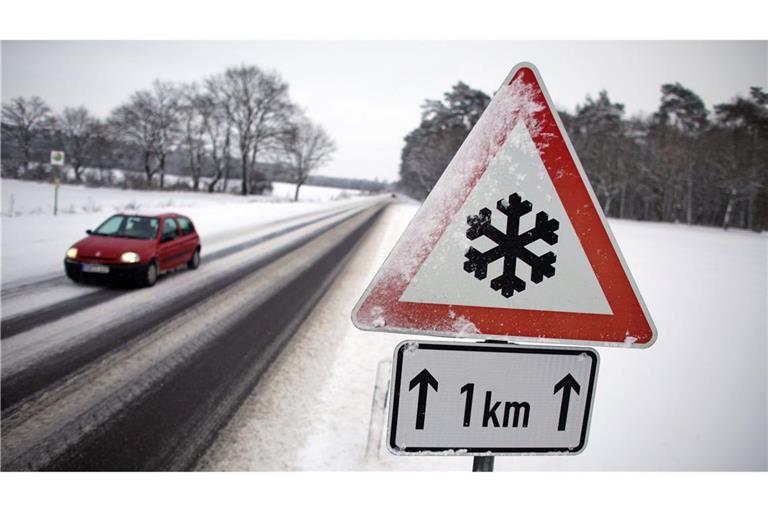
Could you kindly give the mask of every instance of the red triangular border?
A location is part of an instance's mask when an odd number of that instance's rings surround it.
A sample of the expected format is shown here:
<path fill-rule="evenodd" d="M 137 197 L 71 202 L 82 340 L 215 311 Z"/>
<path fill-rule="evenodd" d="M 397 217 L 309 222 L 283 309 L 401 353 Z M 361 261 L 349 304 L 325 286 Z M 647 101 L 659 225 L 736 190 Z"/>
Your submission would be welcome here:
<path fill-rule="evenodd" d="M 359 329 L 448 336 L 515 339 L 524 338 L 531 341 L 616 345 L 638 347 L 649 347 L 656 339 L 656 330 L 611 234 L 604 217 L 535 67 L 526 63 L 515 67 L 498 93 L 509 97 L 494 98 L 375 277 L 353 311 L 352 320 Z M 399 299 L 505 140 L 507 135 L 519 121 L 525 122 L 613 313 L 611 315 L 404 302 Z M 463 180 L 459 195 L 448 181 L 456 179 Z M 425 221 L 434 228 L 430 233 L 418 228 Z M 510 100 L 511 95 L 525 95 L 524 102 Z M 436 221 L 434 212 L 437 208 L 440 212 Z"/>

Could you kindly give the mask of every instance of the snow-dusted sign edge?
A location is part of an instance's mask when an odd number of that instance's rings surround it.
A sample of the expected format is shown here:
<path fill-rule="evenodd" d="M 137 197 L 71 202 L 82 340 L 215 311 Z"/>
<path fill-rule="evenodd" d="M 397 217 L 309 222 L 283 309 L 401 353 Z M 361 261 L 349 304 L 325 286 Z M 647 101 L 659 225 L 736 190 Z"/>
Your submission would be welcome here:
<path fill-rule="evenodd" d="M 403 340 L 394 349 L 388 396 L 388 411 L 386 441 L 386 448 L 392 455 L 399 456 L 529 456 L 571 456 L 581 454 L 588 445 L 597 387 L 597 379 L 600 367 L 600 357 L 598 352 L 590 347 L 566 347 L 560 348 L 540 346 L 532 346 L 526 347 L 513 345 L 491 344 L 481 344 L 473 342 L 455 342 L 451 340 Z M 409 451 L 392 446 L 393 439 L 392 434 L 394 402 L 394 389 L 398 368 L 398 358 L 405 347 L 414 346 L 417 350 L 419 344 L 439 345 L 441 343 L 446 343 L 453 347 L 460 346 L 467 346 L 471 348 L 480 347 L 493 350 L 506 350 L 512 352 L 526 350 L 544 353 L 565 350 L 576 353 L 589 353 L 593 361 L 593 365 L 589 383 L 588 396 L 585 411 L 585 420 L 582 425 L 583 430 L 580 444 L 576 449 L 550 448 L 544 448 L 534 451 L 496 451 L 492 450 L 480 451 L 476 449 L 449 449 Z"/>
<path fill-rule="evenodd" d="M 578 170 L 587 191 L 594 205 L 603 226 L 611 242 L 613 248 L 621 264 L 623 270 L 629 282 L 652 332 L 652 336 L 648 342 L 640 344 L 626 342 L 620 345 L 608 343 L 592 343 L 591 345 L 602 345 L 635 348 L 648 348 L 654 344 L 657 339 L 658 331 L 626 261 L 607 220 L 575 149 L 556 109 L 545 85 L 541 78 L 538 70 L 533 64 L 525 63 L 534 73 L 559 130 L 572 158 Z"/>
<path fill-rule="evenodd" d="M 461 332 L 400 328 L 387 325 L 377 326 L 363 324 L 357 321 L 358 312 L 379 281 L 381 270 L 386 267 L 394 254 L 398 253 L 406 238 L 407 234 L 419 219 L 429 196 L 424 201 L 395 244 L 355 305 L 350 316 L 354 326 L 363 331 L 384 332 L 454 338 L 485 339 L 490 338 L 537 345 L 548 344 L 582 347 L 593 347 L 598 346 L 643 349 L 653 346 L 658 338 L 658 331 L 621 250 L 612 231 L 584 169 L 546 87 L 536 66 L 530 62 L 524 61 L 515 65 L 500 85 L 491 102 L 512 79 L 520 69 L 527 68 L 532 71 L 549 109 L 594 207 L 638 302 L 652 333 L 651 338 L 646 343 L 634 343 L 631 338 L 622 343 L 614 341 L 591 341 L 578 339 L 493 335 L 488 335 L 468 330 Z M 490 107 L 490 103 L 477 122 L 482 123 Z M 457 156 L 469 137 L 469 135 L 457 152 Z M 456 154 L 446 168 L 450 167 Z M 437 183 L 444 177 L 444 172 Z"/>

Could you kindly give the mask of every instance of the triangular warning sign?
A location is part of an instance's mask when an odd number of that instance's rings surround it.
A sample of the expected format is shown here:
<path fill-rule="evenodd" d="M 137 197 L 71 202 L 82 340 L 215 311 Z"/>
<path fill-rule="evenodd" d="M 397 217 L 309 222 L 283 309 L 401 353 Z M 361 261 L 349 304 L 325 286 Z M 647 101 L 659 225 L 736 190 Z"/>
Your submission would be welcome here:
<path fill-rule="evenodd" d="M 534 65 L 525 63 L 515 66 L 372 281 L 352 314 L 353 323 L 361 329 L 408 333 L 557 342 L 648 347 L 654 342 L 657 333 L 583 170 Z"/>

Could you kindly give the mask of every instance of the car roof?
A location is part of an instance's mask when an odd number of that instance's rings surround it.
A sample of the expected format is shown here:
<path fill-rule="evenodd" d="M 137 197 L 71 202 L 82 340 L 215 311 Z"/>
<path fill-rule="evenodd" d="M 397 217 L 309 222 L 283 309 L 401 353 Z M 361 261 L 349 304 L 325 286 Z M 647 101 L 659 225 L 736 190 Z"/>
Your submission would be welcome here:
<path fill-rule="evenodd" d="M 172 212 L 119 212 L 114 215 L 138 216 L 143 217 L 157 218 L 161 219 L 171 217 L 185 217 L 187 216 Z"/>

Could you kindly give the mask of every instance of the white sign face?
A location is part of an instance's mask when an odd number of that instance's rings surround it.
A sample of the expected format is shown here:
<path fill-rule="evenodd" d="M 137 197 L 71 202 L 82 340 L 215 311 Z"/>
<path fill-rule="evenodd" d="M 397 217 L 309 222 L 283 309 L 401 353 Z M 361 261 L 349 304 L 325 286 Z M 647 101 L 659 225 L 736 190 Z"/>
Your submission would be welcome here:
<path fill-rule="evenodd" d="M 477 454 L 489 455 L 530 454 L 576 454 L 583 450 L 586 444 L 598 366 L 598 353 L 589 349 L 565 349 L 525 347 L 495 343 L 451 343 L 404 341 L 395 348 L 391 391 L 388 446 L 395 455 L 418 454 L 460 455 Z"/>
<path fill-rule="evenodd" d="M 468 306 L 611 315 L 612 311 L 553 185 L 530 135 L 522 123 L 518 123 L 473 189 L 401 297 L 401 301 L 432 304 L 459 304 Z M 487 207 L 494 208 L 499 198 L 499 190 L 521 190 L 523 184 L 535 183 L 518 195 L 557 221 L 556 243 L 551 247 L 541 239 L 530 244 L 539 255 L 553 250 L 557 260 L 557 272 L 550 278 L 542 279 L 538 284 L 529 282 L 523 293 L 514 293 L 506 297 L 489 286 L 489 279 L 478 280 L 473 273 L 462 271 L 466 260 L 466 247 L 470 245 L 484 252 L 494 247 L 488 238 L 482 237 L 471 243 L 465 235 L 467 231 L 467 219 Z M 536 215 L 533 211 L 519 219 L 519 232 L 525 232 L 533 228 Z M 491 211 L 491 225 L 503 232 L 506 228 L 506 218 L 498 211 Z M 503 261 L 499 259 L 487 265 L 487 276 L 502 275 Z M 530 281 L 531 268 L 518 262 L 518 274 Z M 578 290 L 578 294 L 564 291 Z"/>
<path fill-rule="evenodd" d="M 51 151 L 50 156 L 50 161 L 51 165 L 63 166 L 65 162 L 65 153 L 62 151 Z"/>

